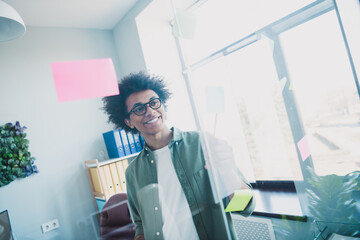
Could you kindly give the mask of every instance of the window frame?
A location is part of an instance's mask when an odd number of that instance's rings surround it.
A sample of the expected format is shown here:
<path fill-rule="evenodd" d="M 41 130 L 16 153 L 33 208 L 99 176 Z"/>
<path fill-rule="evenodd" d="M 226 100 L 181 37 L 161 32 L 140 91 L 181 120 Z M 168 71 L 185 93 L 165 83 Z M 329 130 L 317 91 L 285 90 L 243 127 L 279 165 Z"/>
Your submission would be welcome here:
<path fill-rule="evenodd" d="M 183 48 L 181 38 L 174 36 L 178 50 L 179 56 L 183 71 L 183 75 L 190 98 L 190 100 L 195 118 L 196 125 L 201 131 L 201 127 L 196 104 L 194 104 L 193 93 L 191 86 L 191 79 L 190 75 L 192 71 L 202 66 L 219 58 L 230 54 L 258 41 L 261 34 L 271 39 L 274 43 L 274 53 L 273 57 L 279 79 L 285 78 L 289 79 L 289 75 L 287 69 L 285 60 L 279 39 L 281 33 L 320 16 L 330 11 L 335 11 L 337 16 L 342 35 L 349 60 L 359 97 L 360 97 L 360 87 L 354 64 L 349 46 L 337 5 L 336 0 L 318 0 L 268 25 L 256 31 L 241 39 L 234 42 L 223 48 L 218 50 L 199 60 L 190 64 L 186 62 L 183 52 Z M 288 90 L 284 90 L 283 95 L 294 143 L 296 143 L 305 136 L 305 130 L 298 110 L 293 92 Z M 296 192 L 295 187 L 295 182 L 302 182 L 300 181 L 273 181 L 257 179 L 250 184 L 256 189 L 272 189 L 286 191 Z M 314 168 L 313 161 L 311 155 L 304 161 L 301 160 L 301 155 L 298 148 L 296 149 L 301 170 L 304 180 L 311 176 L 306 169 L 309 167 Z M 202 6 L 197 2 L 196 6 L 190 7 L 189 10 Z"/>

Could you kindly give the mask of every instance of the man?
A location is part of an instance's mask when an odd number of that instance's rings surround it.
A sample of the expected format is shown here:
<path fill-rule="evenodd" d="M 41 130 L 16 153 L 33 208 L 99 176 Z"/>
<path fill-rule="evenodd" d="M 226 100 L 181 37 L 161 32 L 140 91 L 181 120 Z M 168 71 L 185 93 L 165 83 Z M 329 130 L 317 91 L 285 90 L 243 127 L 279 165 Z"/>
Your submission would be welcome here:
<path fill-rule="evenodd" d="M 131 215 L 136 227 L 136 239 L 222 239 L 235 238 L 230 225 L 230 233 L 227 227 L 224 210 L 219 203 L 215 203 L 198 132 L 182 132 L 176 128 L 169 128 L 166 124 L 166 117 L 165 104 L 171 95 L 161 77 L 149 75 L 143 72 L 128 75 L 119 84 L 120 95 L 104 98 L 104 109 L 109 117 L 109 121 L 128 132 L 136 133 L 140 132 L 145 139 L 146 144 L 140 154 L 129 165 L 126 171 L 128 201 Z M 229 221 L 230 216 L 226 215 Z"/>

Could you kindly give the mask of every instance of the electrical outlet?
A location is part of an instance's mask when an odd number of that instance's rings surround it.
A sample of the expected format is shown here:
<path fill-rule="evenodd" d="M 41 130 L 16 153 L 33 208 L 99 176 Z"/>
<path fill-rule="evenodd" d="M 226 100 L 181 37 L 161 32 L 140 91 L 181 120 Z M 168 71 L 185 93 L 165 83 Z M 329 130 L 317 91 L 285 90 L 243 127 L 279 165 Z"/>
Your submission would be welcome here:
<path fill-rule="evenodd" d="M 59 228 L 59 223 L 58 219 L 53 219 L 55 220 L 52 220 L 48 222 L 41 225 L 41 226 L 43 233 L 53 230 L 57 228 Z"/>

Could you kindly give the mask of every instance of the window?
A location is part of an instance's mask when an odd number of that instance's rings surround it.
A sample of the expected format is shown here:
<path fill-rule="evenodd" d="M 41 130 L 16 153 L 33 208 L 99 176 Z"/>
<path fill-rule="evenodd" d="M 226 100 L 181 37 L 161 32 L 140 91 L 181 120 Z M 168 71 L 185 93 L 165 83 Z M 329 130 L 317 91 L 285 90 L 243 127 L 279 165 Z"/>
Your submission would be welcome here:
<path fill-rule="evenodd" d="M 333 174 L 344 175 L 360 168 L 359 156 L 360 152 L 356 150 L 360 140 L 360 108 L 357 77 L 351 53 L 341 21 L 338 17 L 338 10 L 331 0 L 303 2 L 301 6 L 288 1 L 280 11 L 250 12 L 239 14 L 231 7 L 234 3 L 227 1 L 218 5 L 210 1 L 206 2 L 193 12 L 197 14 L 197 34 L 194 39 L 180 39 L 180 50 L 188 61 L 183 65 L 195 99 L 193 107 L 197 109 L 199 122 L 202 129 L 225 139 L 233 148 L 237 163 L 248 179 L 253 181 L 268 180 L 302 180 L 306 166 L 313 166 L 319 175 Z M 262 1 L 241 1 L 248 10 Z M 214 11 L 220 14 L 214 18 Z M 216 20 L 216 25 L 209 16 Z"/>
<path fill-rule="evenodd" d="M 278 82 L 275 65 L 272 58 L 271 41 L 262 39 L 241 50 L 220 58 L 193 71 L 192 78 L 196 98 L 199 105 L 199 110 L 205 130 L 220 138 L 225 139 L 232 147 L 240 169 L 244 169 L 244 165 L 250 167 L 254 175 L 248 177 L 260 180 L 288 180 L 301 179 L 301 172 L 294 145 L 284 103 L 281 92 L 281 87 Z M 216 107 L 220 101 L 224 101 L 222 108 Z M 243 171 L 247 174 L 251 171 Z M 220 94 L 221 90 L 225 93 Z"/>
<path fill-rule="evenodd" d="M 318 17 L 282 33 L 279 37 L 286 61 L 289 78 L 293 87 L 293 91 L 296 96 L 297 105 L 304 128 L 311 153 L 312 160 L 316 172 L 320 175 L 334 174 L 343 175 L 360 168 L 360 153 L 357 149 L 360 144 L 360 103 L 356 85 L 338 22 L 335 9 Z"/>

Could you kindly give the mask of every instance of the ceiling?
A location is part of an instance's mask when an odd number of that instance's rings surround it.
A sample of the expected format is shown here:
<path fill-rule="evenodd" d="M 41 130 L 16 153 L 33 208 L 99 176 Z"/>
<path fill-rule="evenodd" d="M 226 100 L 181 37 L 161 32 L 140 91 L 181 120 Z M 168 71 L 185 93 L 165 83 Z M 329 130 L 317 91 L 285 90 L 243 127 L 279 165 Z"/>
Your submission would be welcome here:
<path fill-rule="evenodd" d="M 15 9 L 21 16 L 26 26 L 55 27 L 87 28 L 94 29 L 113 29 L 122 18 L 135 4 L 139 0 L 3 0 Z"/>

